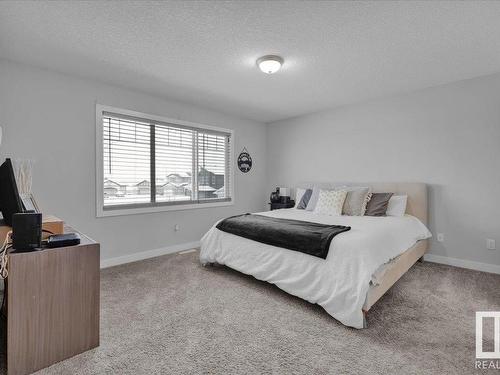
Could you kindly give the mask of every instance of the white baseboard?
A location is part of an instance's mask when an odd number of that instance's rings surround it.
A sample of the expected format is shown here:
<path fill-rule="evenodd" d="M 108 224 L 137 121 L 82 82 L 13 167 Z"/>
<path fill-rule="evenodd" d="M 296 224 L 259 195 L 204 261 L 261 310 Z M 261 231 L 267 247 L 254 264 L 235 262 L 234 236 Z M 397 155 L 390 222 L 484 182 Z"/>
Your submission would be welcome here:
<path fill-rule="evenodd" d="M 199 247 L 201 243 L 198 241 L 193 242 L 169 246 L 168 247 L 150 250 L 112 258 L 106 259 L 101 260 L 100 265 L 101 269 L 132 262 L 138 261 L 163 255 L 175 253 Z"/>
<path fill-rule="evenodd" d="M 468 260 L 453 258 L 431 254 L 424 254 L 424 260 L 426 261 L 443 264 L 464 268 L 491 273 L 500 274 L 500 265 L 496 265 L 478 262 Z"/>

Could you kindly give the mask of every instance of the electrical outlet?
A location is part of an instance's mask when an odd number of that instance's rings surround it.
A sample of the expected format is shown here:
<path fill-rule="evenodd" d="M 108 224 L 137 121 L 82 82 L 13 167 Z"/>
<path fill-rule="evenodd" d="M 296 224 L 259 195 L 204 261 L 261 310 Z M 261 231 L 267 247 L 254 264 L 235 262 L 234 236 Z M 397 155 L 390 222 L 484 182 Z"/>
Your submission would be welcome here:
<path fill-rule="evenodd" d="M 496 250 L 496 244 L 494 239 L 486 239 L 486 248 L 489 250 Z"/>
<path fill-rule="evenodd" d="M 444 242 L 444 234 L 442 233 L 437 233 L 437 241 L 440 242 Z"/>
<path fill-rule="evenodd" d="M 180 228 L 179 224 L 175 224 L 174 227 L 174 231 L 176 231 L 176 232 L 180 230 Z"/>

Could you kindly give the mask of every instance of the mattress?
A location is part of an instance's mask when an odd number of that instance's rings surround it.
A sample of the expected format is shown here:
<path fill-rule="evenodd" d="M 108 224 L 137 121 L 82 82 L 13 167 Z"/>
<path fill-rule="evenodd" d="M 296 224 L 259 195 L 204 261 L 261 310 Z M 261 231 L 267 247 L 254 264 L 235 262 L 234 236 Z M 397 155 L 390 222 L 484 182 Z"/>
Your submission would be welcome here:
<path fill-rule="evenodd" d="M 332 240 L 327 258 L 323 259 L 302 253 L 261 243 L 218 230 L 214 225 L 201 239 L 200 260 L 202 264 L 211 263 L 222 264 L 241 272 L 274 284 L 286 292 L 321 306 L 332 316 L 343 324 L 356 328 L 364 328 L 364 317 L 362 309 L 369 288 L 376 271 L 414 245 L 418 241 L 428 238 L 432 235 L 422 222 L 409 214 L 402 217 L 333 216 L 319 215 L 313 212 L 292 208 L 259 213 L 267 216 L 314 222 L 325 224 L 350 226 L 352 230 L 340 234 Z"/>

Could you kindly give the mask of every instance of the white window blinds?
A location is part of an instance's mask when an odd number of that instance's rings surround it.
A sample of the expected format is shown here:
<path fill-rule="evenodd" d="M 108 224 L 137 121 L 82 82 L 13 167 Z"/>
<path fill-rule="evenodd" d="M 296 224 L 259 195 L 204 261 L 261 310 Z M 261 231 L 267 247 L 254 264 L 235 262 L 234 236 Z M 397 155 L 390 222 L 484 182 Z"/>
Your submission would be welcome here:
<path fill-rule="evenodd" d="M 103 162 L 102 176 L 103 186 L 103 210 L 169 205 L 196 204 L 224 201 L 231 201 L 230 160 L 231 134 L 207 129 L 179 125 L 128 116 L 103 111 L 102 118 Z"/>

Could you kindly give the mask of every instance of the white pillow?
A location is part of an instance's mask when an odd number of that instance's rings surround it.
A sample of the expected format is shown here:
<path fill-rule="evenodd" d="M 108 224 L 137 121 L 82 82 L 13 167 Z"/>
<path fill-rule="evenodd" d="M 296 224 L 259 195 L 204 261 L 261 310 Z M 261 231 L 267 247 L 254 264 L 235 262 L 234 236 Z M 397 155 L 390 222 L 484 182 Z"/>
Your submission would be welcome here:
<path fill-rule="evenodd" d="M 320 190 L 334 191 L 335 190 L 347 190 L 345 186 L 335 186 L 332 184 L 322 184 L 323 186 L 313 186 L 312 189 L 312 193 L 309 201 L 306 208 L 306 211 L 314 211 L 318 200 Z M 325 185 L 330 185 L 328 186 L 324 186 Z"/>
<path fill-rule="evenodd" d="M 404 216 L 406 211 L 407 201 L 408 196 L 406 195 L 393 195 L 389 200 L 386 213 L 386 216 L 393 216 L 400 217 Z"/>
<path fill-rule="evenodd" d="M 297 207 L 304 194 L 306 190 L 307 189 L 301 188 L 296 188 L 295 200 L 295 204 L 294 208 L 298 208 Z"/>
<path fill-rule="evenodd" d="M 346 190 L 320 190 L 318 195 L 318 199 L 316 205 L 314 209 L 314 213 L 332 216 L 339 216 L 342 214 L 342 210 L 347 194 Z"/>

